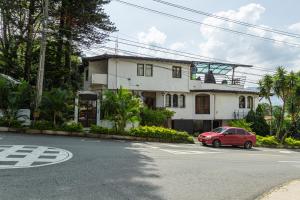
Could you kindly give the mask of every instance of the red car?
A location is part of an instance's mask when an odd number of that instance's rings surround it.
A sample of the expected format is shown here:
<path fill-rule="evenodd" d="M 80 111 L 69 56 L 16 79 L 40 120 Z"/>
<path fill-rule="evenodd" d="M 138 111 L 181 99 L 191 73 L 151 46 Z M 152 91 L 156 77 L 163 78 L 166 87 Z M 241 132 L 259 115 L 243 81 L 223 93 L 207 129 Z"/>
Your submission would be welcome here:
<path fill-rule="evenodd" d="M 198 137 L 198 141 L 203 143 L 201 144 L 206 145 L 211 145 L 214 147 L 219 147 L 223 145 L 243 146 L 247 149 L 251 149 L 254 144 L 255 146 L 256 142 L 256 135 L 245 130 L 241 128 L 231 127 L 220 127 L 215 129 L 210 132 L 206 132 L 199 135 Z"/>

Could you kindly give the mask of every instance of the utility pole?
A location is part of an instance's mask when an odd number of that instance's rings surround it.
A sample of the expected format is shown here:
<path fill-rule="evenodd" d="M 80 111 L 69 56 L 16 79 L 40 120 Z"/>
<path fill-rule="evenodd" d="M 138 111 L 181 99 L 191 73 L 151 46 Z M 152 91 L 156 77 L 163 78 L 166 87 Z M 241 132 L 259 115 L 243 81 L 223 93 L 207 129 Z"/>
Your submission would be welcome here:
<path fill-rule="evenodd" d="M 40 55 L 38 73 L 37 77 L 36 92 L 35 112 L 35 118 L 39 116 L 38 115 L 37 113 L 41 102 L 43 89 L 44 73 L 45 56 L 47 39 L 46 36 L 47 29 L 48 23 L 48 10 L 49 0 L 42 0 L 42 6 L 43 12 L 42 25 L 41 40 Z"/>

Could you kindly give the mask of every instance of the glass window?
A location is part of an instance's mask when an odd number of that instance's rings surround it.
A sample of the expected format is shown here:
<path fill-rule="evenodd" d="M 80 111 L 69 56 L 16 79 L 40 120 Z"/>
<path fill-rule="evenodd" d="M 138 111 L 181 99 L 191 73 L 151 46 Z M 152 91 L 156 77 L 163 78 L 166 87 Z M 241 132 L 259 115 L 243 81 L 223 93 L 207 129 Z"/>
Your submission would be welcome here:
<path fill-rule="evenodd" d="M 178 107 L 178 96 L 179 95 L 175 94 L 173 96 L 173 107 Z"/>
<path fill-rule="evenodd" d="M 137 75 L 140 76 L 144 76 L 144 64 L 137 64 Z"/>
<path fill-rule="evenodd" d="M 175 78 L 181 78 L 181 74 L 182 76 L 181 71 L 181 67 L 177 66 L 173 66 L 172 71 L 172 77 Z"/>
<path fill-rule="evenodd" d="M 184 108 L 185 106 L 185 94 L 184 96 L 183 94 L 179 96 L 179 106 L 180 108 Z"/>
<path fill-rule="evenodd" d="M 210 114 L 210 95 L 204 94 L 202 95 L 197 95 L 195 98 L 195 108 L 196 114 Z"/>
<path fill-rule="evenodd" d="M 245 108 L 245 102 L 246 104 L 245 100 L 245 96 L 240 96 L 239 99 L 239 108 Z"/>
<path fill-rule="evenodd" d="M 247 99 L 247 108 L 252 109 L 253 109 L 253 97 L 252 96 L 248 96 Z"/>
<path fill-rule="evenodd" d="M 236 133 L 239 135 L 245 135 L 245 131 L 242 129 L 236 129 Z"/>
<path fill-rule="evenodd" d="M 145 76 L 152 77 L 153 75 L 153 65 L 151 64 L 146 64 L 145 67 Z"/>
<path fill-rule="evenodd" d="M 229 129 L 224 132 L 230 135 L 232 135 L 236 134 L 236 129 Z"/>
<path fill-rule="evenodd" d="M 166 107 L 171 107 L 171 96 L 172 95 L 168 94 L 166 95 L 165 104 Z"/>

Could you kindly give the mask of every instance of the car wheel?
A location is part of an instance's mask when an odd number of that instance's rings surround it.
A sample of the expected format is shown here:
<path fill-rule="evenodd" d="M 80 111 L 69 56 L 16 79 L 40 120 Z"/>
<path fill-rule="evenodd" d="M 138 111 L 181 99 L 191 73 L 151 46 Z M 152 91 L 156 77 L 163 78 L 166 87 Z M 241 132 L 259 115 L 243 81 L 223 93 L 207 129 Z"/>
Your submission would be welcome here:
<path fill-rule="evenodd" d="M 213 147 L 217 148 L 221 146 L 221 144 L 220 140 L 214 140 L 213 143 Z"/>
<path fill-rule="evenodd" d="M 203 142 L 202 143 L 203 146 L 207 146 L 207 144 Z"/>
<path fill-rule="evenodd" d="M 251 149 L 252 147 L 252 142 L 248 141 L 246 143 L 245 141 L 244 148 L 247 149 Z"/>

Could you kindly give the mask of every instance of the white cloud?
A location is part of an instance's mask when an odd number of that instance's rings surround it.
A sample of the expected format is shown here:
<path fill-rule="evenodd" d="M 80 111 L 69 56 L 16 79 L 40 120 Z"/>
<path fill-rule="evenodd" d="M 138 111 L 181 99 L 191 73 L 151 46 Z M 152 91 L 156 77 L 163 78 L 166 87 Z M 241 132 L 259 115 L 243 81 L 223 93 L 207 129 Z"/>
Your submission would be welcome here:
<path fill-rule="evenodd" d="M 138 37 L 139 41 L 140 42 L 144 43 L 149 44 L 161 45 L 164 44 L 167 37 L 166 34 L 160 31 L 154 26 L 153 26 L 146 32 L 142 32 L 138 33 Z"/>
<path fill-rule="evenodd" d="M 256 38 L 230 33 L 203 25 L 200 28 L 201 37 L 205 39 L 205 41 L 199 44 L 199 54 L 206 56 L 225 59 L 227 60 L 245 64 L 249 64 L 267 68 L 281 66 L 286 66 L 291 67 L 288 69 L 297 69 L 296 66 L 300 67 L 300 48 L 294 48 L 283 44 L 275 43 Z M 248 4 L 236 10 L 223 11 L 215 14 L 221 16 L 262 26 L 259 22 L 266 9 L 262 6 L 258 4 Z M 280 35 L 262 30 L 239 25 L 233 23 L 220 20 L 211 17 L 207 17 L 202 21 L 205 23 L 232 29 L 243 32 L 257 35 L 291 43 L 300 43 L 300 42 L 290 37 Z M 294 32 L 300 32 L 300 23 L 289 25 L 289 31 Z M 249 77 L 252 79 L 257 79 L 260 77 Z"/>
<path fill-rule="evenodd" d="M 185 43 L 181 42 L 176 42 L 170 45 L 170 49 L 175 50 L 181 50 L 185 48 Z"/>

